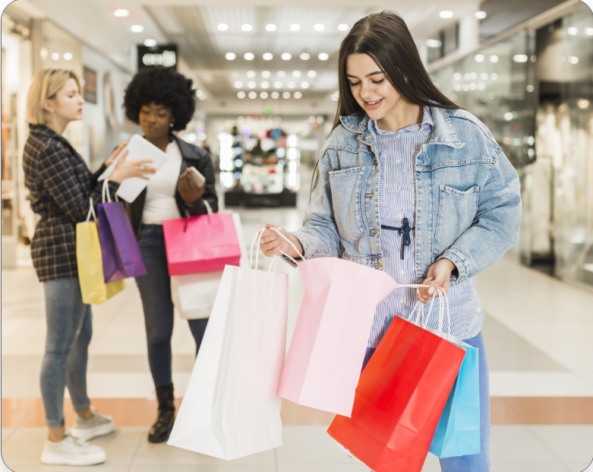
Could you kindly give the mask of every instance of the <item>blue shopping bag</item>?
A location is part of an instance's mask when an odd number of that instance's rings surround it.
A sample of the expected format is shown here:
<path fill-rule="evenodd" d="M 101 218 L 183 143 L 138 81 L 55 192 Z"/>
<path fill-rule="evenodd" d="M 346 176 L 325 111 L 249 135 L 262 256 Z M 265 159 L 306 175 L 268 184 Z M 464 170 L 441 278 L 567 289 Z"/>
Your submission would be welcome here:
<path fill-rule="evenodd" d="M 479 384 L 479 350 L 463 343 L 460 347 L 466 350 L 466 354 L 440 420 L 437 426 L 430 449 L 431 453 L 440 458 L 468 455 L 480 453 L 480 407 Z"/>

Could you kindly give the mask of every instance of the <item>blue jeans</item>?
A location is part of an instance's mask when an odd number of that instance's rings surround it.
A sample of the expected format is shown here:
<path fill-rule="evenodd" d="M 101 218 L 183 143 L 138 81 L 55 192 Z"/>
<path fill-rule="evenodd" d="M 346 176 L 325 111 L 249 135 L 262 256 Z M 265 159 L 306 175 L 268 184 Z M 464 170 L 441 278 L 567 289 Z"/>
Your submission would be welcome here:
<path fill-rule="evenodd" d="M 163 229 L 161 225 L 142 225 L 140 234 L 139 247 L 148 274 L 135 278 L 139 290 L 143 306 L 147 339 L 149 364 L 155 387 L 160 387 L 172 384 L 172 362 L 171 341 L 174 319 L 174 306 L 172 300 Z M 202 341 L 208 320 L 209 319 L 198 319 L 194 320 L 188 320 L 189 326 L 196 343 L 196 356 Z"/>
<path fill-rule="evenodd" d="M 464 342 L 473 347 L 479 349 L 479 369 L 480 383 L 479 387 L 480 395 L 480 420 L 481 426 L 480 430 L 481 450 L 480 454 L 467 455 L 463 456 L 444 458 L 440 459 L 441 468 L 443 472 L 488 472 L 491 466 L 490 459 L 490 407 L 489 384 L 489 377 L 486 354 L 482 333 L 470 339 L 464 340 Z M 367 348 L 363 366 L 364 368 L 374 353 L 375 349 L 371 348 Z"/>
<path fill-rule="evenodd" d="M 64 426 L 64 413 L 63 408 L 65 388 L 67 386 L 75 412 L 86 411 L 91 406 L 87 393 L 86 379 L 88 355 L 88 348 L 92 335 L 92 318 L 91 307 L 83 302 L 78 278 L 61 278 L 43 283 L 45 298 L 46 320 L 47 330 L 45 348 L 40 377 L 42 399 L 44 404 L 46 423 L 49 427 L 58 428 Z"/>

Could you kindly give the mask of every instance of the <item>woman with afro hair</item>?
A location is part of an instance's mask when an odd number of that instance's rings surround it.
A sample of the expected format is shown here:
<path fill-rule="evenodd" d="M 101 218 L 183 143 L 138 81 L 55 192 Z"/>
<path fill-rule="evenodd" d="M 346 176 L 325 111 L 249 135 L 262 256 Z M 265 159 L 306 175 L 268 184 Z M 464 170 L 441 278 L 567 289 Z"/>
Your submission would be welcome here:
<path fill-rule="evenodd" d="M 145 138 L 168 155 L 167 161 L 136 200 L 128 206 L 128 213 L 137 236 L 141 253 L 148 273 L 136 279 L 143 306 L 147 339 L 149 362 L 158 400 L 158 416 L 148 435 L 149 442 L 160 443 L 168 439 L 173 425 L 175 408 L 172 378 L 172 363 L 171 342 L 174 314 L 162 224 L 163 220 L 206 214 L 209 206 L 215 213 L 218 208 L 213 168 L 209 153 L 180 139 L 173 131 L 184 130 L 195 112 L 195 91 L 191 80 L 169 68 L 154 67 L 141 70 L 134 77 L 125 91 L 124 106 L 127 118 L 141 127 Z M 196 353 L 199 349 L 208 319 L 189 320 L 189 326 L 196 343 Z M 190 167 L 197 169 L 206 179 L 205 185 L 199 186 Z"/>

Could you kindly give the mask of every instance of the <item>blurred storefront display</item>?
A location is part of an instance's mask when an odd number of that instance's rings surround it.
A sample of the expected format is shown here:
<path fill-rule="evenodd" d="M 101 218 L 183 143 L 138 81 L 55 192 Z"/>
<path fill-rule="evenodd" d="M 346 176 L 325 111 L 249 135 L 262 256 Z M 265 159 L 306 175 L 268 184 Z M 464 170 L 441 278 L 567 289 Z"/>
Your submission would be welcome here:
<path fill-rule="evenodd" d="M 593 17 L 587 6 L 578 4 L 558 18 L 551 19 L 546 25 L 537 24 L 537 17 L 514 30 L 488 41 L 477 51 L 432 73 L 433 79 L 444 93 L 462 107 L 471 111 L 487 125 L 520 175 L 523 201 L 523 218 L 519 244 L 515 252 L 522 262 L 571 282 L 593 284 L 593 103 L 593 59 L 591 46 L 593 39 Z"/>

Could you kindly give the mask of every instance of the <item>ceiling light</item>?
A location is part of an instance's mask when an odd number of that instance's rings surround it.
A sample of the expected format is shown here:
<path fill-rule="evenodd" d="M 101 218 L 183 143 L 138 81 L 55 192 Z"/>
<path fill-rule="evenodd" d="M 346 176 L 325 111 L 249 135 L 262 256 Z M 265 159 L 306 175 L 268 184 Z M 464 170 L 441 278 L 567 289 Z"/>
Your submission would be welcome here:
<path fill-rule="evenodd" d="M 263 99 L 267 99 L 268 97 L 268 93 L 264 91 L 260 93 L 260 98 Z"/>
<path fill-rule="evenodd" d="M 573 35 L 573 36 L 578 34 L 578 28 L 574 27 L 569 27 L 567 30 L 568 34 Z"/>
<path fill-rule="evenodd" d="M 577 103 L 578 107 L 582 109 L 586 109 L 589 105 L 590 104 L 589 100 L 585 99 L 579 99 Z"/>
<path fill-rule="evenodd" d="M 286 60 L 290 60 L 292 57 L 293 56 L 289 53 L 286 52 L 281 54 L 281 59 Z"/>
<path fill-rule="evenodd" d="M 277 27 L 275 24 L 267 24 L 265 28 L 267 31 L 271 32 L 276 31 Z"/>
<path fill-rule="evenodd" d="M 301 53 L 300 56 L 299 56 L 301 60 L 309 60 L 310 58 L 310 54 L 305 52 L 303 53 Z"/>
<path fill-rule="evenodd" d="M 273 59 L 273 54 L 268 52 L 267 52 L 262 55 L 262 56 L 264 60 L 268 61 Z"/>
<path fill-rule="evenodd" d="M 570 56 L 568 59 L 570 63 L 574 65 L 578 63 L 579 62 L 579 58 L 575 56 Z M 66 58 L 66 55 L 64 55 L 64 58 Z"/>
<path fill-rule="evenodd" d="M 433 48 L 437 48 L 441 46 L 441 41 L 434 39 L 428 39 L 426 42 L 427 46 Z"/>
<path fill-rule="evenodd" d="M 313 78 L 317 76 L 317 75 L 316 71 L 310 70 L 312 71 L 308 71 L 307 76 L 311 78 Z"/>
<path fill-rule="evenodd" d="M 142 43 L 146 46 L 149 47 L 153 47 L 157 45 L 157 41 L 153 39 L 147 39 Z"/>
<path fill-rule="evenodd" d="M 307 89 L 309 86 L 309 82 L 305 81 L 303 81 L 304 82 L 301 82 L 300 86 L 302 87 L 300 88 Z"/>
<path fill-rule="evenodd" d="M 499 59 L 497 55 L 491 55 L 489 59 L 491 63 L 497 63 Z"/>
<path fill-rule="evenodd" d="M 55 52 L 51 54 L 51 56 L 53 60 L 59 60 L 60 58 L 60 57 L 59 53 Z"/>
<path fill-rule="evenodd" d="M 297 78 L 301 76 L 301 72 L 299 71 L 293 71 L 292 74 L 293 77 Z"/>
<path fill-rule="evenodd" d="M 329 56 L 327 53 L 321 53 L 318 55 L 318 59 L 322 61 L 328 60 Z"/>
<path fill-rule="evenodd" d="M 274 83 L 274 87 L 277 89 L 281 89 L 283 85 L 281 81 L 277 81 L 275 82 Z"/>
<path fill-rule="evenodd" d="M 452 18 L 454 15 L 452 11 L 444 10 L 446 11 L 441 11 L 439 14 L 440 17 L 446 19 Z"/>
<path fill-rule="evenodd" d="M 492 73 L 494 74 L 491 74 L 490 78 L 492 79 L 490 80 L 497 80 L 498 76 L 496 73 Z"/>
<path fill-rule="evenodd" d="M 475 60 L 476 62 L 480 62 L 480 63 L 484 61 L 484 56 L 480 54 L 479 54 L 475 56 Z"/>
<path fill-rule="evenodd" d="M 505 120 L 509 121 L 513 119 L 513 113 L 511 112 L 506 112 L 504 115 Z"/>
<path fill-rule="evenodd" d="M 236 57 L 235 53 L 229 52 L 225 54 L 225 58 L 228 60 L 234 60 Z"/>
<path fill-rule="evenodd" d="M 282 97 L 285 99 L 289 99 L 291 97 L 291 93 L 289 92 L 283 92 Z"/>
<path fill-rule="evenodd" d="M 485 19 L 487 17 L 487 13 L 484 11 L 479 11 L 475 13 L 475 17 L 478 19 Z"/>
<path fill-rule="evenodd" d="M 339 24 L 338 26 L 338 30 L 343 31 L 349 30 L 348 29 L 348 25 L 346 24 Z"/>
<path fill-rule="evenodd" d="M 251 89 L 255 88 L 256 86 L 256 82 L 254 81 L 250 81 L 247 83 L 247 87 Z"/>
<path fill-rule="evenodd" d="M 250 52 L 248 52 L 244 54 L 244 59 L 248 61 L 250 61 L 254 59 L 254 54 Z"/>
<path fill-rule="evenodd" d="M 290 30 L 293 31 L 299 31 L 301 27 L 300 26 L 299 24 L 291 24 L 290 26 Z"/>
<path fill-rule="evenodd" d="M 277 74 L 278 77 L 282 78 L 286 76 L 286 73 L 283 71 L 278 71 Z"/>
<path fill-rule="evenodd" d="M 314 30 L 317 31 L 323 31 L 324 29 L 324 25 L 322 24 L 315 24 L 314 26 Z"/>
<path fill-rule="evenodd" d="M 141 25 L 133 25 L 130 27 L 130 31 L 134 33 L 140 33 L 144 31 L 144 27 Z"/>
<path fill-rule="evenodd" d="M 265 78 L 269 78 L 271 76 L 271 72 L 269 71 L 262 71 L 261 75 Z"/>
<path fill-rule="evenodd" d="M 243 24 L 241 28 L 244 31 L 249 32 L 247 31 L 252 31 L 253 28 L 251 24 Z"/>
<path fill-rule="evenodd" d="M 63 58 L 68 61 L 72 59 L 73 58 L 73 54 L 68 52 L 67 52 L 63 54 Z M 577 60 L 578 62 L 578 59 Z"/>
<path fill-rule="evenodd" d="M 462 76 L 461 73 L 455 73 L 454 76 L 453 76 L 455 80 L 461 80 Z"/>
<path fill-rule="evenodd" d="M 482 73 L 480 76 L 481 79 L 483 80 L 487 80 L 488 78 L 488 74 L 486 73 Z"/>
<path fill-rule="evenodd" d="M 243 82 L 239 81 L 235 81 L 234 83 L 234 87 L 237 88 L 242 88 L 243 86 Z"/>
<path fill-rule="evenodd" d="M 593 36 L 593 28 L 586 28 L 585 30 L 585 34 L 589 36 Z"/>
<path fill-rule="evenodd" d="M 279 92 L 275 91 L 271 93 L 271 98 L 274 99 L 278 99 L 280 96 Z"/>
<path fill-rule="evenodd" d="M 460 91 L 462 87 L 461 84 L 457 83 L 454 86 L 454 90 L 459 91 Z"/>
<path fill-rule="evenodd" d="M 252 78 L 254 78 L 256 75 L 255 71 L 249 71 L 246 73 L 247 77 Z"/>
<path fill-rule="evenodd" d="M 261 88 L 265 89 L 269 88 L 269 82 L 265 81 L 263 81 L 260 85 Z"/>
<path fill-rule="evenodd" d="M 531 84 L 527 85 L 526 88 L 527 92 L 532 93 L 535 89 L 533 85 Z"/>
<path fill-rule="evenodd" d="M 227 31 L 229 28 L 228 24 L 222 23 L 217 25 L 217 29 L 220 31 Z"/>
<path fill-rule="evenodd" d="M 331 100 L 334 101 L 338 101 L 339 99 L 339 92 L 337 91 L 335 91 L 330 97 Z"/>
<path fill-rule="evenodd" d="M 250 95 L 248 95 L 250 99 L 256 99 L 257 97 L 257 93 L 253 91 L 248 94 Z"/>
<path fill-rule="evenodd" d="M 129 11 L 125 9 L 117 9 L 112 13 L 117 17 L 125 17 L 129 16 Z"/>
<path fill-rule="evenodd" d="M 240 91 L 237 93 L 237 97 L 240 99 L 244 99 L 246 97 L 246 93 L 244 91 Z"/>
<path fill-rule="evenodd" d="M 288 81 L 287 87 L 291 89 L 292 89 L 296 87 L 296 83 L 292 81 L 290 81 L 289 83 Z"/>
<path fill-rule="evenodd" d="M 293 95 L 295 99 L 299 99 L 302 98 L 302 93 L 298 91 L 293 94 Z"/>
<path fill-rule="evenodd" d="M 513 56 L 513 60 L 518 63 L 523 63 L 527 62 L 528 58 L 527 55 L 522 54 L 518 54 Z"/>

